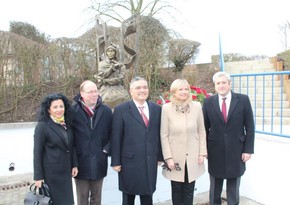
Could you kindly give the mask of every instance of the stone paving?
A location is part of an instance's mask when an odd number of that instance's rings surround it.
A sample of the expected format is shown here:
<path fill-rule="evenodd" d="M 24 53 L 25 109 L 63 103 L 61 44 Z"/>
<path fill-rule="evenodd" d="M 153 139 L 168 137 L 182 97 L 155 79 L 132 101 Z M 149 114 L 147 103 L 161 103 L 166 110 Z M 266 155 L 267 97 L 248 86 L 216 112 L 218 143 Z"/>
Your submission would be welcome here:
<path fill-rule="evenodd" d="M 23 201 L 26 194 L 29 190 L 29 188 L 32 182 L 32 173 L 27 173 L 25 174 L 21 174 L 10 176 L 0 177 L 0 205 L 19 205 L 23 204 Z M 208 192 L 204 192 L 206 193 L 202 193 L 195 195 L 194 204 L 192 205 L 209 205 L 208 200 Z M 245 197 L 241 197 L 240 205 L 263 205 Z M 155 205 L 172 205 L 171 200 L 166 200 L 168 201 L 157 203 L 153 204 Z M 223 193 L 223 201 L 222 205 L 227 205 L 226 200 L 225 193 Z"/>
<path fill-rule="evenodd" d="M 201 193 L 196 195 L 195 194 L 194 201 L 193 205 L 209 205 L 208 194 L 210 193 L 206 192 L 205 193 Z M 245 197 L 240 197 L 240 205 L 262 205 L 264 204 L 259 203 Z M 160 203 L 156 203 L 153 205 L 172 205 L 171 201 L 169 199 L 168 201 Z M 222 198 L 222 205 L 227 205 L 227 201 L 226 198 L 225 193 L 223 193 Z"/>
<path fill-rule="evenodd" d="M 26 174 L 22 174 L 10 176 L 1 176 L 0 179 L 0 205 L 22 205 L 26 194 L 27 193 L 32 182 L 32 173 L 28 173 Z"/>

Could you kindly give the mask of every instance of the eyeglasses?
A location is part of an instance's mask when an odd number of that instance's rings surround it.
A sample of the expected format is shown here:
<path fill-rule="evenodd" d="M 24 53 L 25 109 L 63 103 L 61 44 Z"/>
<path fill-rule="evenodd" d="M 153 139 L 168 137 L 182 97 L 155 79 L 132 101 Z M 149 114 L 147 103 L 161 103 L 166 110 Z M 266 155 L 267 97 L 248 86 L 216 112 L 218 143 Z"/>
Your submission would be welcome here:
<path fill-rule="evenodd" d="M 171 169 L 169 168 L 167 163 L 165 161 L 162 165 L 162 168 L 168 170 L 166 171 L 171 171 Z M 179 163 L 175 163 L 175 168 L 177 171 L 181 171 L 181 169 L 179 165 Z"/>
<path fill-rule="evenodd" d="M 85 91 L 81 91 L 88 94 L 98 94 L 98 91 L 96 90 L 92 90 L 90 91 L 86 91 L 88 92 Z"/>

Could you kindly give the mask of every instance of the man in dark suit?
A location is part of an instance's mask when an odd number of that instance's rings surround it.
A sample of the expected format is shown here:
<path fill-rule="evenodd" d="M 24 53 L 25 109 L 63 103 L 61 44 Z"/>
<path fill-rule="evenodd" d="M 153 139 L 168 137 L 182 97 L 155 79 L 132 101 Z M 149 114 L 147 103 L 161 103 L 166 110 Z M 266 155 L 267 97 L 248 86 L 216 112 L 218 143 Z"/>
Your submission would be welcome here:
<path fill-rule="evenodd" d="M 97 86 L 94 82 L 87 80 L 80 85 L 80 93 L 73 99 L 75 100 L 73 107 L 75 114 L 73 124 L 74 144 L 76 148 L 79 165 L 78 169 L 79 169 L 78 175 L 75 177 L 76 191 L 78 205 L 101 205 L 101 201 L 103 180 L 107 174 L 108 164 L 108 157 L 110 153 L 110 136 L 112 117 L 112 112 L 110 108 L 102 103 L 102 100 L 98 92 Z"/>
<path fill-rule="evenodd" d="M 249 98 L 247 95 L 234 93 L 230 90 L 231 84 L 230 75 L 224 72 L 218 72 L 213 76 L 213 80 L 217 94 L 206 99 L 203 105 L 204 118 L 207 137 L 208 159 L 208 169 L 210 177 L 210 205 L 221 205 L 221 196 L 224 178 L 227 182 L 227 186 L 226 188 L 228 205 L 234 205 L 239 204 L 239 192 L 240 180 L 246 169 L 245 164 L 251 157 L 251 154 L 254 153 L 254 136 L 255 132 L 253 114 Z"/>
<path fill-rule="evenodd" d="M 161 107 L 155 103 L 147 101 L 149 91 L 147 82 L 144 78 L 136 77 L 130 82 L 130 93 L 133 99 L 117 106 L 114 110 L 112 129 L 112 150 L 111 165 L 114 170 L 118 172 L 119 182 L 119 190 L 123 192 L 123 205 L 134 205 L 135 197 L 136 195 L 140 195 L 140 199 L 141 205 L 152 205 L 153 203 L 152 196 L 156 188 L 157 173 L 158 161 L 162 161 L 162 156 L 160 140 L 160 127 Z"/>

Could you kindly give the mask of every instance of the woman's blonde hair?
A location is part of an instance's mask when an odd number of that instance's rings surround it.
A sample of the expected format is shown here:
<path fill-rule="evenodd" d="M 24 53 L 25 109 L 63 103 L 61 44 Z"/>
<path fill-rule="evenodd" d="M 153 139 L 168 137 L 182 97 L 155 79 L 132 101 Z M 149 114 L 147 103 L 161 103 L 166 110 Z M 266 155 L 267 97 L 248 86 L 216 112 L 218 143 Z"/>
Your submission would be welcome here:
<path fill-rule="evenodd" d="M 171 93 L 170 97 L 170 101 L 174 104 L 179 105 L 184 104 L 188 104 L 191 100 L 190 90 L 190 86 L 188 82 L 186 81 L 188 80 L 182 79 L 177 79 L 173 81 L 170 88 L 170 93 Z M 180 102 L 175 96 L 176 91 L 183 86 L 184 86 L 184 85 L 188 87 L 188 93 L 189 95 L 185 102 Z"/>

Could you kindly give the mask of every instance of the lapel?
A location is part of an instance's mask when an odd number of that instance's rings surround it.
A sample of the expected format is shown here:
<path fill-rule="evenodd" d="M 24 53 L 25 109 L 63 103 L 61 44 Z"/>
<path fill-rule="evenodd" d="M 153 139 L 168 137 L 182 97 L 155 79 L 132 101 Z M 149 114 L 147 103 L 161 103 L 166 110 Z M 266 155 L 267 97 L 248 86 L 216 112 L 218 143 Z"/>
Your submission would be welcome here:
<path fill-rule="evenodd" d="M 49 127 L 50 127 L 55 134 L 60 138 L 63 143 L 59 144 L 62 148 L 63 146 L 64 144 L 67 148 L 68 146 L 68 145 L 66 141 L 65 137 L 59 130 L 59 128 L 57 124 L 55 123 L 50 119 L 48 122 Z"/>
<path fill-rule="evenodd" d="M 153 108 L 153 104 L 151 102 L 147 101 L 149 112 L 149 121 L 148 128 L 150 125 L 152 121 L 153 123 L 154 116 L 158 115 L 156 114 L 158 113 L 152 113 L 154 112 Z"/>
<path fill-rule="evenodd" d="M 224 121 L 221 110 L 220 111 L 219 100 L 218 94 L 217 94 L 213 96 L 211 104 L 213 105 L 213 107 L 220 119 L 221 120 L 224 122 Z"/>
<path fill-rule="evenodd" d="M 228 113 L 228 118 L 227 116 L 228 122 L 234 110 L 237 105 L 239 99 L 237 94 L 232 92 L 231 91 L 232 96 L 230 105 Z"/>
<path fill-rule="evenodd" d="M 76 113 L 77 113 L 78 116 L 79 114 L 80 114 L 83 119 L 84 122 L 86 122 L 86 124 L 90 130 L 90 123 L 86 113 L 85 112 L 82 108 L 81 105 L 78 107 L 79 111 L 78 109 Z M 77 116 L 75 116 L 75 117 L 79 117 Z"/>
<path fill-rule="evenodd" d="M 145 126 L 146 127 L 141 115 L 138 109 L 133 100 L 129 101 L 129 112 L 137 121 L 138 122 Z M 149 105 L 148 103 L 149 113 L 150 111 Z M 150 121 L 149 119 L 149 123 L 150 125 Z"/>
<path fill-rule="evenodd" d="M 104 109 L 103 108 L 102 106 L 98 107 L 96 109 L 96 115 L 94 120 L 93 129 L 95 128 L 100 119 Z"/>

